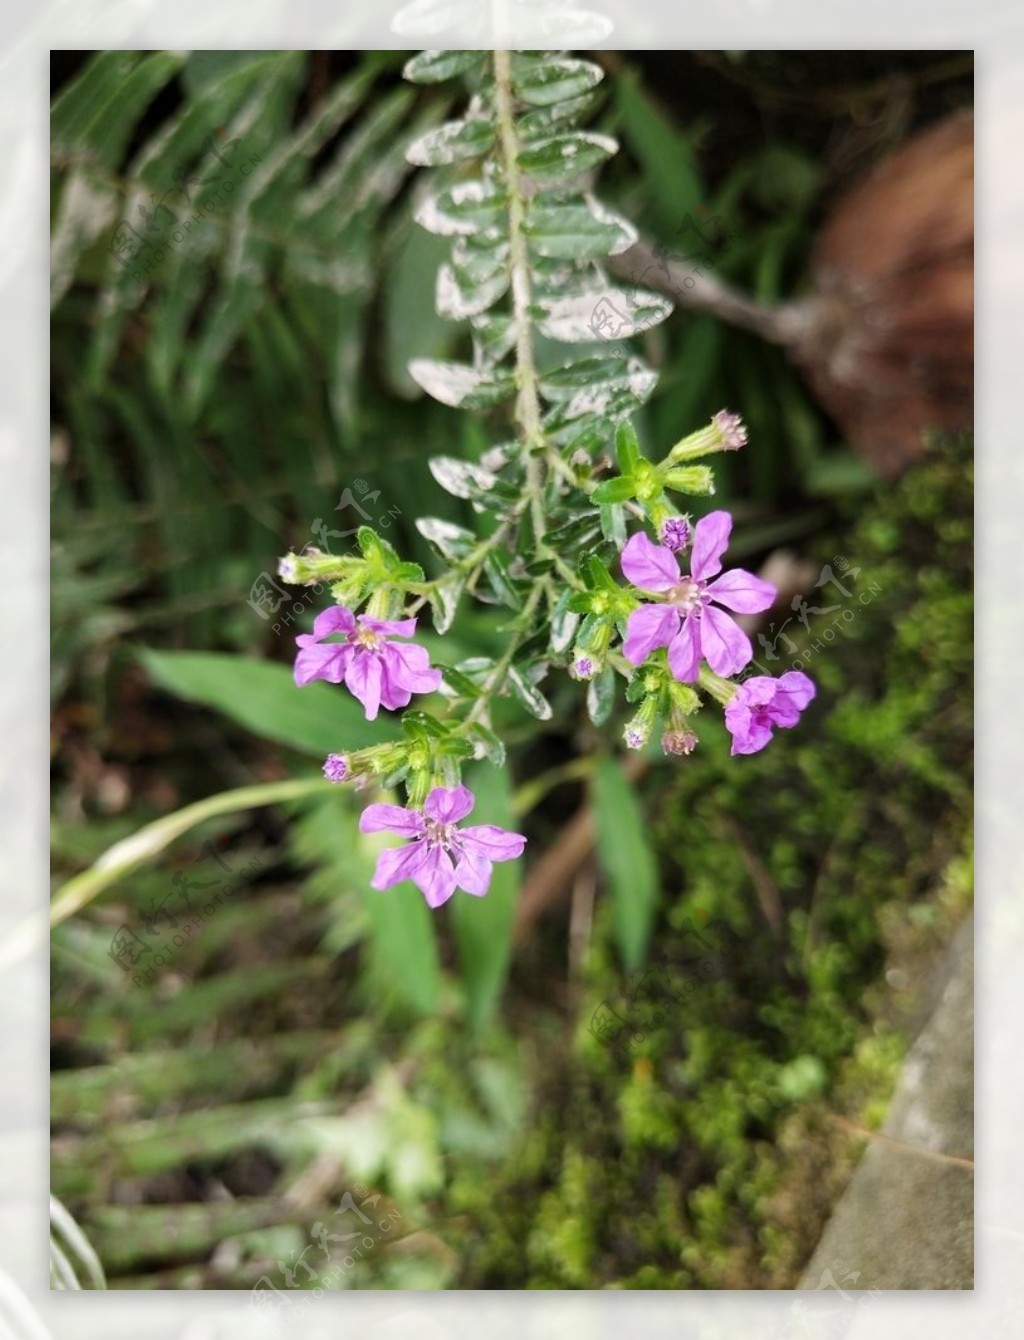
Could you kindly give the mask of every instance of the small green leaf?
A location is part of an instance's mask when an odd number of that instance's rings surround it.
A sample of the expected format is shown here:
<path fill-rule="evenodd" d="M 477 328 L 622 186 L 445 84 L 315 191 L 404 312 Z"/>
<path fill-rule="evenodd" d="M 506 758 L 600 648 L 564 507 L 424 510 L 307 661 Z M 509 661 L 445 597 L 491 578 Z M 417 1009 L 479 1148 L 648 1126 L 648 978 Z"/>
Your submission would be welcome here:
<path fill-rule="evenodd" d="M 552 135 L 545 139 L 535 141 L 521 152 L 518 159 L 520 168 L 529 176 L 542 182 L 553 180 L 562 181 L 591 170 L 615 154 L 618 147 L 614 139 L 605 135 L 576 131 Z"/>
<path fill-rule="evenodd" d="M 484 569 L 493 592 L 502 603 L 516 612 L 522 608 L 522 600 L 519 591 L 510 575 L 506 556 L 499 550 L 492 550 L 484 559 Z"/>
<path fill-rule="evenodd" d="M 406 159 L 416 166 L 443 166 L 480 156 L 487 152 L 494 140 L 494 129 L 489 119 L 480 116 L 448 122 L 419 136 L 406 150 Z"/>
<path fill-rule="evenodd" d="M 419 358 L 409 362 L 409 372 L 416 383 L 441 403 L 456 408 L 482 408 L 498 404 L 510 397 L 515 387 L 511 375 L 489 375 L 469 365 Z"/>
<path fill-rule="evenodd" d="M 504 192 L 491 183 L 478 180 L 467 180 L 424 200 L 415 213 L 416 222 L 429 231 L 444 236 L 468 236 L 505 225 L 507 202 Z"/>
<path fill-rule="evenodd" d="M 478 465 L 452 457 L 442 456 L 429 458 L 428 465 L 430 471 L 441 487 L 454 496 L 465 499 L 473 499 L 497 485 L 498 481 L 497 477 Z"/>
<path fill-rule="evenodd" d="M 486 759 L 497 768 L 503 767 L 506 759 L 506 752 L 504 744 L 492 730 L 477 721 L 468 729 L 467 735 L 474 747 L 477 757 Z"/>
<path fill-rule="evenodd" d="M 616 936 L 627 972 L 640 968 L 651 932 L 659 891 L 658 871 L 647 837 L 647 823 L 633 790 L 615 759 L 604 758 L 598 764 L 593 783 L 593 799 L 599 861 L 608 883 L 613 903 L 613 918 Z"/>
<path fill-rule="evenodd" d="M 601 81 L 603 74 L 599 66 L 587 61 L 575 59 L 550 59 L 534 60 L 518 57 L 513 64 L 513 88 L 521 101 L 534 106 L 545 107 L 578 97 L 588 92 Z"/>
<path fill-rule="evenodd" d="M 425 517 L 415 520 L 416 528 L 431 544 L 442 558 L 450 562 L 458 562 L 463 559 L 473 550 L 477 543 L 476 537 L 469 531 L 452 523 L 439 518 Z"/>
<path fill-rule="evenodd" d="M 607 504 L 600 507 L 600 517 L 602 532 L 605 539 L 621 548 L 625 543 L 627 537 L 625 519 L 625 512 L 622 506 L 617 504 Z"/>
<path fill-rule="evenodd" d="M 579 623 L 579 617 L 571 603 L 575 594 L 571 587 L 566 587 L 560 595 L 551 613 L 550 632 L 550 647 L 555 654 L 562 654 L 571 646 Z"/>
<path fill-rule="evenodd" d="M 485 54 L 481 51 L 437 51 L 425 50 L 410 59 L 403 68 L 403 77 L 412 82 L 423 84 L 433 84 L 443 82 L 477 68 L 482 62 Z"/>
<path fill-rule="evenodd" d="M 611 666 L 607 666 L 588 683 L 586 701 L 588 716 L 595 726 L 603 726 L 609 718 L 614 707 L 615 689 L 615 674 Z"/>
<path fill-rule="evenodd" d="M 428 596 L 433 621 L 436 632 L 443 635 L 449 631 L 454 620 L 465 585 L 465 580 L 461 574 L 453 573 L 440 580 L 430 588 Z M 423 530 L 417 521 L 417 528 Z"/>
<path fill-rule="evenodd" d="M 515 667 L 510 667 L 508 674 L 508 682 L 514 695 L 531 714 L 541 720 L 550 720 L 553 714 L 551 705 L 524 673 Z"/>
<path fill-rule="evenodd" d="M 617 427 L 615 440 L 618 463 L 623 474 L 632 474 L 640 463 L 643 458 L 635 430 L 630 423 L 623 421 Z"/>
<path fill-rule="evenodd" d="M 581 261 L 600 259 L 624 251 L 636 242 L 638 234 L 628 222 L 590 199 L 585 203 L 554 203 L 537 198 L 529 206 L 525 228 L 531 247 L 539 256 L 562 260 Z"/>
<path fill-rule="evenodd" d="M 618 477 L 604 481 L 595 488 L 590 496 L 593 502 L 600 504 L 622 503 L 635 497 L 637 485 L 632 475 L 623 475 Z"/>

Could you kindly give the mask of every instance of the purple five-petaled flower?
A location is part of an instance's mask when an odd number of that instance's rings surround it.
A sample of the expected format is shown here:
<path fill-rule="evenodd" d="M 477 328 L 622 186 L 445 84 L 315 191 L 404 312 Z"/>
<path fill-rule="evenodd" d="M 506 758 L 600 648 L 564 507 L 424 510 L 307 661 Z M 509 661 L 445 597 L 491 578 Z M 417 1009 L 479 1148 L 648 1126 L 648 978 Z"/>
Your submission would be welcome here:
<path fill-rule="evenodd" d="M 435 692 L 441 684 L 441 672 L 430 668 L 427 650 L 416 645 L 396 642 L 392 638 L 410 638 L 416 630 L 416 619 L 382 620 L 355 615 L 345 607 L 335 606 L 319 614 L 314 623 L 312 635 L 302 634 L 296 638 L 299 649 L 294 668 L 295 682 L 301 686 L 318 679 L 344 684 L 362 704 L 368 720 L 374 720 L 381 705 L 390 710 L 407 707 L 413 694 Z M 325 642 L 326 638 L 335 632 L 345 635 L 341 642 Z"/>
<path fill-rule="evenodd" d="M 476 799 L 466 786 L 451 788 L 436 787 L 429 793 L 421 811 L 388 804 L 372 804 L 363 811 L 358 825 L 363 833 L 389 831 L 410 839 L 406 846 L 386 850 L 380 853 L 371 885 L 381 891 L 405 879 L 411 879 L 422 892 L 429 906 L 436 909 L 450 898 L 457 887 L 478 896 L 487 894 L 492 876 L 492 862 L 514 859 L 522 854 L 527 838 L 494 825 L 478 825 L 460 829 L 456 825 L 471 812 Z"/>
<path fill-rule="evenodd" d="M 769 676 L 754 676 L 740 684 L 725 709 L 725 723 L 732 736 L 731 755 L 757 753 L 770 741 L 774 727 L 790 728 L 796 725 L 801 712 L 815 695 L 816 690 L 813 681 L 800 671 L 789 671 L 777 678 Z"/>
<path fill-rule="evenodd" d="M 739 613 L 755 613 L 770 608 L 776 596 L 775 586 L 739 568 L 721 574 L 721 557 L 727 547 L 733 521 L 729 513 L 719 510 L 699 520 L 694 527 L 689 576 L 681 572 L 677 556 L 665 547 L 656 545 L 642 532 L 633 535 L 623 549 L 621 561 L 624 575 L 636 588 L 662 596 L 661 602 L 646 604 L 630 613 L 623 652 L 633 665 L 641 665 L 655 648 L 667 647 L 669 667 L 677 682 L 697 681 L 702 656 L 717 675 L 732 676 L 749 663 L 753 653 L 749 638 L 718 605 Z"/>

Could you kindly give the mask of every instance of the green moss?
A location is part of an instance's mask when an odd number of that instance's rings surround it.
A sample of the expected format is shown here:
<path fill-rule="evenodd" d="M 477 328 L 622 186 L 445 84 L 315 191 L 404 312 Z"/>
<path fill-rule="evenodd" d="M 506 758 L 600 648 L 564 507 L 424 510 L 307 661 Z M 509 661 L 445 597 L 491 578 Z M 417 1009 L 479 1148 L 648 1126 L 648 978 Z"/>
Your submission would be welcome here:
<path fill-rule="evenodd" d="M 527 1146 L 482 1182 L 479 1165 L 454 1166 L 450 1208 L 471 1212 L 474 1266 L 460 1282 L 468 1287 L 578 1288 L 791 1287 L 851 1166 L 856 1147 L 831 1116 L 837 1112 L 867 1127 L 881 1121 L 905 1051 L 883 972 L 894 957 L 925 971 L 970 904 L 971 611 L 971 484 L 963 444 L 947 443 L 899 486 L 886 491 L 819 554 L 846 557 L 846 589 L 872 591 L 832 640 L 804 638 L 818 695 L 797 731 L 780 733 L 763 755 L 728 759 L 727 737 L 710 712 L 702 716 L 702 748 L 682 766 L 657 772 L 644 796 L 664 876 L 663 910 L 653 943 L 671 959 L 693 954 L 690 917 L 720 918 L 740 940 L 721 971 L 683 991 L 679 970 L 652 968 L 644 1003 L 646 1024 L 632 1050 L 613 1052 L 587 1030 L 603 1003 L 631 1018 L 604 905 L 598 904 L 586 997 L 579 1010 L 570 1059 L 557 1047 L 549 1054 Z M 783 908 L 781 925 L 765 915 L 774 903 Z"/>

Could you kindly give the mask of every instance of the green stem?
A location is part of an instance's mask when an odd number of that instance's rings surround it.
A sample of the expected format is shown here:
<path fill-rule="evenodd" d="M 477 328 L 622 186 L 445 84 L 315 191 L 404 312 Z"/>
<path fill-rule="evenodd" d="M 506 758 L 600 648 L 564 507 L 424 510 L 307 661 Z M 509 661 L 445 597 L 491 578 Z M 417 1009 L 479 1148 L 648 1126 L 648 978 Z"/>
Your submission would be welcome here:
<path fill-rule="evenodd" d="M 332 784 L 321 778 L 298 779 L 251 786 L 217 794 L 150 823 L 131 836 L 111 846 L 89 869 L 75 876 L 62 887 L 50 903 L 50 926 L 55 927 L 80 910 L 106 889 L 161 852 L 177 838 L 206 819 L 221 815 L 332 790 Z"/>
<path fill-rule="evenodd" d="M 519 144 L 515 125 L 510 51 L 494 51 L 495 107 L 509 205 L 510 275 L 514 321 L 516 329 L 516 356 L 518 389 L 516 416 L 526 454 L 526 488 L 536 544 L 541 545 L 546 530 L 543 493 L 546 480 L 546 468 L 543 454 L 545 440 L 542 426 L 537 374 L 533 352 L 531 308 L 532 300 L 529 257 L 525 228 L 525 195 L 518 162 Z"/>
<path fill-rule="evenodd" d="M 547 586 L 546 580 L 538 580 L 531 591 L 519 619 L 519 625 L 501 658 L 494 666 L 482 687 L 481 694 L 456 733 L 462 733 L 488 712 L 491 700 L 502 688 L 515 655 L 524 638 L 531 633 L 530 621 Z"/>

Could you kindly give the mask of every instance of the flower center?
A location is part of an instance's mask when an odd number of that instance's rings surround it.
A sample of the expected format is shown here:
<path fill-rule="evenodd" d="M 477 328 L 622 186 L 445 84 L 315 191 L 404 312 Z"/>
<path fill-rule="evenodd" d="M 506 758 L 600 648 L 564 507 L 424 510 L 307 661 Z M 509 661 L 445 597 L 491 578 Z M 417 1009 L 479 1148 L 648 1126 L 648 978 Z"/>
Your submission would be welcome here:
<path fill-rule="evenodd" d="M 380 650 L 384 643 L 384 639 L 381 634 L 371 629 L 360 627 L 352 637 L 352 641 L 358 646 L 371 651 Z"/>
<path fill-rule="evenodd" d="M 667 592 L 667 600 L 683 614 L 699 610 L 707 601 L 703 585 L 691 577 L 682 577 L 679 582 Z"/>
<path fill-rule="evenodd" d="M 444 824 L 428 819 L 425 822 L 425 840 L 430 847 L 441 847 L 447 850 L 451 847 L 454 831 L 454 825 Z"/>

